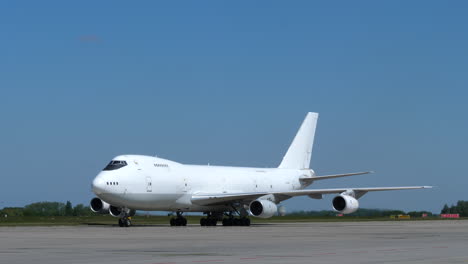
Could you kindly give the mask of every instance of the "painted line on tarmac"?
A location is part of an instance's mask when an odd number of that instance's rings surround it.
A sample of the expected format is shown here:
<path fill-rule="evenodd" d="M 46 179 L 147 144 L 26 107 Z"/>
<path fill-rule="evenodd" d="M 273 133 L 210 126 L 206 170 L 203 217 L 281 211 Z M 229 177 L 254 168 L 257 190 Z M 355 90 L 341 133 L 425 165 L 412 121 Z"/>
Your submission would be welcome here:
<path fill-rule="evenodd" d="M 253 261 L 262 259 L 275 258 L 308 258 L 316 256 L 334 256 L 339 253 L 333 252 L 324 252 L 322 253 L 316 253 L 309 255 L 292 255 L 286 256 L 288 255 L 272 256 L 264 256 L 244 257 L 238 259 L 244 261 Z M 348 252 L 354 254 L 368 254 L 372 252 L 383 253 L 389 252 L 390 253 L 396 252 L 413 251 L 421 250 L 424 248 L 391 248 L 389 249 L 382 249 L 371 251 L 354 251 Z M 209 260 L 196 260 L 190 261 L 193 263 L 205 263 L 222 262 L 226 261 L 223 259 L 213 259 Z M 434 246 L 430 248 L 437 249 L 447 249 L 449 246 Z M 157 263 L 151 263 L 154 264 L 178 264 L 175 262 L 159 262 Z M 181 263 L 187 263 L 186 261 Z"/>
<path fill-rule="evenodd" d="M 216 259 L 218 260 L 206 260 L 192 261 L 194 263 L 200 263 L 215 262 L 222 262 L 226 260 L 222 260 Z"/>

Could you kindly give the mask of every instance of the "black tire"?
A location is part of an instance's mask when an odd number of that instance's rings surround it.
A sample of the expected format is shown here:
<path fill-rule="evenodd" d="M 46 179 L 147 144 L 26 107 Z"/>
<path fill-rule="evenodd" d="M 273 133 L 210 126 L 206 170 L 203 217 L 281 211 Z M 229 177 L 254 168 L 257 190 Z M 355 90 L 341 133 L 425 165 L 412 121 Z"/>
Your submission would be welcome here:
<path fill-rule="evenodd" d="M 119 218 L 118 223 L 119 227 L 124 227 L 124 223 L 123 223 L 122 219 Z"/>
<path fill-rule="evenodd" d="M 187 226 L 187 219 L 186 218 L 182 218 L 182 226 Z"/>
<path fill-rule="evenodd" d="M 241 222 L 241 220 L 237 218 L 234 218 L 233 221 L 233 226 L 240 226 Z"/>
<path fill-rule="evenodd" d="M 176 219 L 172 218 L 170 220 L 170 226 L 175 226 L 176 225 L 175 220 Z"/>
<path fill-rule="evenodd" d="M 207 224 L 207 219 L 205 218 L 201 218 L 200 221 L 200 225 L 202 226 L 206 226 Z"/>
<path fill-rule="evenodd" d="M 251 222 L 252 221 L 248 218 L 245 218 L 245 226 L 250 226 Z"/>

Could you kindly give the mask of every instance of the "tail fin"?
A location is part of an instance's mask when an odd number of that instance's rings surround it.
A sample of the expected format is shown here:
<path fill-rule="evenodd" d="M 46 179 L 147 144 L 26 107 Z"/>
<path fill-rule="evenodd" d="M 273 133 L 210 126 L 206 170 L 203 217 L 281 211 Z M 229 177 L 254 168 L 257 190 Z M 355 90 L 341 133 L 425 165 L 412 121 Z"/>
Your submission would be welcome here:
<path fill-rule="evenodd" d="M 297 169 L 308 169 L 310 165 L 311 156 L 312 152 L 312 148 L 316 127 L 318 117 L 318 113 L 309 112 L 306 116 L 301 126 L 284 157 L 281 163 L 278 168 Z"/>

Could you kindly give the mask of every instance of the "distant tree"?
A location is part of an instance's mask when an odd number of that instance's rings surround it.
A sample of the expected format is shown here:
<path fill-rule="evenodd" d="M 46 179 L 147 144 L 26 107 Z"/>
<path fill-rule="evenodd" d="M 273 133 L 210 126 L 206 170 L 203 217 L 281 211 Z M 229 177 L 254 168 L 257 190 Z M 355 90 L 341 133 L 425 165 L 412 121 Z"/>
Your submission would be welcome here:
<path fill-rule="evenodd" d="M 456 207 L 456 211 L 461 215 L 459 216 L 468 216 L 468 201 L 464 201 L 460 200 L 461 201 L 458 201 L 455 207 Z"/>
<path fill-rule="evenodd" d="M 404 211 L 398 210 L 373 209 L 368 209 L 362 208 L 357 210 L 357 211 L 353 213 L 348 215 L 349 216 L 362 217 L 387 217 L 391 215 L 395 215 L 406 214 Z M 338 213 L 335 211 L 325 210 L 321 210 L 323 211 L 301 211 L 289 213 L 288 215 L 297 216 L 336 216 Z"/>
<path fill-rule="evenodd" d="M 382 214 L 382 216 L 386 216 L 385 217 L 393 215 L 402 215 L 407 214 L 403 211 L 399 210 L 385 210 Z"/>
<path fill-rule="evenodd" d="M 441 211 L 441 213 L 458 214 L 463 217 L 468 217 L 468 201 L 459 200 L 456 205 L 453 205 L 449 207 L 448 206 L 446 203 Z"/>
<path fill-rule="evenodd" d="M 65 213 L 65 204 L 57 202 L 36 202 L 38 203 L 33 203 L 25 206 L 24 209 L 24 216 L 63 216 Z"/>
<path fill-rule="evenodd" d="M 455 205 L 451 205 L 453 206 L 450 206 L 447 213 L 452 214 L 458 213 L 457 212 L 457 210 Z"/>
<path fill-rule="evenodd" d="M 410 215 L 412 217 L 422 217 L 423 214 L 426 214 L 428 216 L 433 216 L 432 212 L 424 211 L 411 211 L 406 214 Z"/>
<path fill-rule="evenodd" d="M 82 204 L 77 204 L 73 209 L 73 215 L 76 216 L 88 216 L 93 215 L 92 211 L 88 208 L 90 207 L 85 206 Z"/>
<path fill-rule="evenodd" d="M 23 216 L 23 213 L 24 209 L 20 207 L 4 207 L 0 212 L 0 217 L 4 217 L 6 214 L 8 217 L 15 216 Z"/>
<path fill-rule="evenodd" d="M 441 211 L 441 214 L 448 214 L 450 210 L 449 206 L 448 206 L 446 203 Z"/>
<path fill-rule="evenodd" d="M 73 214 L 73 209 L 72 205 L 70 201 L 67 201 L 64 209 L 64 215 L 67 216 L 72 216 Z"/>

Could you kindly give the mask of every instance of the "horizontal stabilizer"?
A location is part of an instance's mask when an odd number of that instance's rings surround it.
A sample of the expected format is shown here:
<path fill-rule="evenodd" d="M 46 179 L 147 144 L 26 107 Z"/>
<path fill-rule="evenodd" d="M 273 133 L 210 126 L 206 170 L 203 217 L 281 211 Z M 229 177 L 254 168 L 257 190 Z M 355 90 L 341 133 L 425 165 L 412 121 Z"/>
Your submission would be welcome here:
<path fill-rule="evenodd" d="M 368 171 L 366 172 L 360 172 L 341 174 L 327 175 L 321 176 L 317 176 L 305 178 L 300 178 L 300 181 L 304 184 L 308 185 L 312 183 L 314 181 L 320 180 L 337 178 L 351 176 L 361 175 L 374 173 L 374 171 Z"/>

